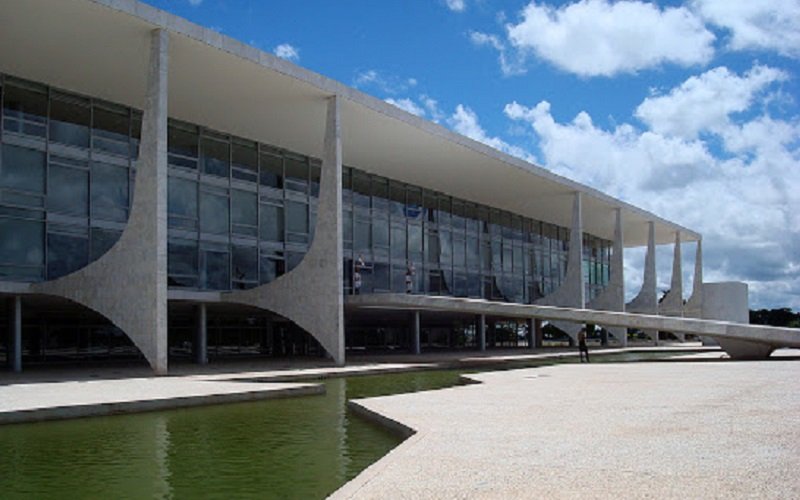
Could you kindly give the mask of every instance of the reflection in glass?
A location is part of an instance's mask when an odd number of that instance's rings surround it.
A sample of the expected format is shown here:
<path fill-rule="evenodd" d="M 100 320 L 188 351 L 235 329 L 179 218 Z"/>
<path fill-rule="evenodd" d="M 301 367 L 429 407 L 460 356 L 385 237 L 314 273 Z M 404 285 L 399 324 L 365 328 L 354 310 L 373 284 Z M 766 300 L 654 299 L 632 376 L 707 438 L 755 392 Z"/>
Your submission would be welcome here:
<path fill-rule="evenodd" d="M 91 187 L 91 200 L 92 216 L 100 219 L 124 222 L 127 218 L 127 210 L 129 205 L 128 176 L 128 168 L 94 162 L 92 166 Z"/>
<path fill-rule="evenodd" d="M 200 256 L 201 272 L 201 280 L 202 288 L 212 290 L 227 290 L 230 288 L 229 281 L 229 253 L 225 250 L 221 248 L 201 248 Z"/>
<path fill-rule="evenodd" d="M 51 99 L 50 106 L 49 137 L 51 141 L 64 144 L 85 148 L 89 148 L 89 128 L 91 112 L 90 108 L 86 105 L 75 102 L 56 99 Z"/>
<path fill-rule="evenodd" d="M 168 282 L 170 286 L 176 286 L 197 287 L 198 266 L 197 243 L 193 241 L 172 239 L 168 243 L 168 272 L 169 278 Z"/>
<path fill-rule="evenodd" d="M 228 177 L 229 173 L 229 164 L 230 150 L 229 143 L 207 137 L 203 137 L 201 142 L 203 173 L 224 177 Z"/>
<path fill-rule="evenodd" d="M 47 279 L 52 280 L 68 274 L 85 266 L 88 262 L 88 238 L 83 235 L 51 233 L 47 233 Z"/>
<path fill-rule="evenodd" d="M 0 265 L 7 264 L 26 266 L 42 266 L 44 261 L 44 226 L 42 222 L 0 218 L 0 256 Z"/>
<path fill-rule="evenodd" d="M 124 109 L 117 110 L 113 110 L 102 107 L 95 106 L 93 112 L 93 148 L 120 155 L 125 156 L 129 155 L 129 129 L 130 125 L 128 112 Z"/>
<path fill-rule="evenodd" d="M 262 240 L 280 242 L 284 242 L 284 223 L 283 208 L 279 206 L 268 204 L 261 204 L 260 236 Z"/>
<path fill-rule="evenodd" d="M 229 215 L 228 198 L 222 195 L 209 192 L 201 191 L 200 196 L 200 231 L 219 234 L 224 234 L 228 233 L 229 225 Z"/>
<path fill-rule="evenodd" d="M 91 231 L 90 256 L 90 261 L 94 261 L 107 252 L 118 240 L 121 235 L 121 231 L 110 230 L 97 228 L 92 228 Z"/>
<path fill-rule="evenodd" d="M 271 188 L 282 189 L 283 185 L 283 161 L 282 157 L 266 153 L 262 153 L 261 157 L 260 174 L 260 184 Z"/>
<path fill-rule="evenodd" d="M 258 247 L 250 247 L 234 246 L 232 250 L 232 263 L 234 288 L 242 289 L 254 286 L 258 281 Z"/>
<path fill-rule="evenodd" d="M 60 213 L 84 217 L 88 216 L 88 171 L 79 169 L 58 166 L 51 163 L 49 170 L 48 182 L 47 205 L 48 209 Z"/>
<path fill-rule="evenodd" d="M 4 130 L 17 133 L 42 137 L 46 137 L 46 122 L 48 101 L 45 89 L 37 90 L 12 84 L 7 81 L 3 91 Z"/>
<path fill-rule="evenodd" d="M 0 167 L 0 186 L 39 193 L 43 193 L 45 185 L 45 152 L 6 144 L 2 144 L 2 163 Z"/>

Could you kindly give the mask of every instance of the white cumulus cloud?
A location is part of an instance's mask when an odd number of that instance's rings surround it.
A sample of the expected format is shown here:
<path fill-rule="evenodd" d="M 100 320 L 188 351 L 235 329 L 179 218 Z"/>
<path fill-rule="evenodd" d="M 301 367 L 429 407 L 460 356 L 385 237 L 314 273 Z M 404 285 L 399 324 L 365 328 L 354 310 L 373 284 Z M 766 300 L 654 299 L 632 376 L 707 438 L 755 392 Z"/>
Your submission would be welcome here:
<path fill-rule="evenodd" d="M 451 11 L 458 12 L 463 12 L 466 8 L 466 4 L 464 0 L 445 0 L 446 5 Z"/>
<path fill-rule="evenodd" d="M 764 66 L 755 66 L 742 76 L 737 75 L 724 67 L 717 67 L 697 76 L 691 77 L 665 95 L 645 98 L 634 113 L 656 133 L 693 138 L 701 131 L 720 131 L 729 124 L 729 116 L 733 113 L 741 112 L 750 108 L 758 94 L 774 82 L 787 79 L 786 73 L 780 70 Z"/>
<path fill-rule="evenodd" d="M 533 157 L 528 152 L 521 148 L 510 144 L 500 138 L 489 136 L 480 124 L 477 114 L 470 108 L 458 103 L 454 112 L 448 119 L 448 123 L 454 131 L 465 136 L 511 155 L 531 162 L 535 161 Z"/>
<path fill-rule="evenodd" d="M 747 0 L 743 1 L 721 0 L 694 0 L 691 5 L 694 10 L 710 23 L 729 30 L 731 35 L 729 46 L 733 50 L 752 49 L 774 50 L 784 55 L 796 58 L 800 58 L 800 0 Z"/>
<path fill-rule="evenodd" d="M 417 116 L 424 117 L 426 113 L 424 109 L 419 105 L 415 102 L 409 98 L 393 99 L 395 98 L 388 98 L 384 101 L 395 106 L 409 113 L 413 114 Z"/>
<path fill-rule="evenodd" d="M 656 5 L 639 1 L 625 0 L 612 3 L 607 0 L 583 0 L 557 8 L 534 1 L 524 8 L 519 23 L 506 25 L 508 40 L 513 47 L 525 53 L 530 53 L 566 71 L 583 76 L 611 76 L 621 73 L 630 73 L 668 63 L 686 66 L 707 63 L 713 55 L 714 36 L 704 25 L 701 19 L 688 9 L 683 7 L 661 9 Z"/>
<path fill-rule="evenodd" d="M 299 49 L 287 43 L 283 43 L 275 47 L 274 52 L 276 56 L 287 60 L 294 61 L 299 60 Z"/>
<path fill-rule="evenodd" d="M 694 97 L 683 101 L 677 97 L 677 107 L 693 106 L 700 117 L 706 112 L 714 117 L 708 124 L 709 136 L 677 133 L 671 115 L 652 120 L 652 125 L 642 129 L 627 123 L 608 129 L 596 125 L 587 113 L 581 112 L 572 121 L 560 122 L 553 117 L 549 103 L 543 101 L 533 107 L 512 102 L 504 110 L 509 118 L 528 125 L 539 144 L 544 165 L 551 170 L 587 184 L 698 231 L 704 236 L 705 280 L 743 280 L 749 283 L 753 307 L 784 306 L 800 309 L 800 118 L 777 119 L 760 110 L 758 96 L 744 95 L 720 109 L 716 93 L 700 94 L 685 90 L 692 87 L 688 80 L 666 95 L 681 96 L 686 92 Z M 741 78 L 727 72 L 726 79 L 739 78 L 748 81 L 772 81 L 778 76 L 766 68 L 755 66 Z M 669 258 L 667 254 L 659 265 L 659 287 L 669 286 Z M 712 140 L 722 153 L 713 153 Z M 686 266 L 685 279 L 691 276 L 691 269 Z M 630 284 L 641 278 L 628 276 Z M 743 107 L 751 114 L 739 114 Z"/>

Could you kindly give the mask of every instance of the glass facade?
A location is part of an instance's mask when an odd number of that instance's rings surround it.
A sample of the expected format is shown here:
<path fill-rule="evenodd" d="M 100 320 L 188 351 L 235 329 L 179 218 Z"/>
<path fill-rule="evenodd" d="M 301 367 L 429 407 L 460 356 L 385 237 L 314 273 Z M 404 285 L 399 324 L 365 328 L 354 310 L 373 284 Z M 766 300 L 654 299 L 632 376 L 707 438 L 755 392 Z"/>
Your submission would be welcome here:
<path fill-rule="evenodd" d="M 37 281 L 55 279 L 85 266 L 110 248 L 123 231 L 132 198 L 141 119 L 139 111 L 7 76 L 0 78 L 1 128 L 0 139 L 0 281 Z M 565 277 L 570 230 L 371 174 L 354 167 L 343 168 L 345 271 L 345 293 L 413 292 L 529 303 L 556 290 Z M 168 286 L 202 290 L 244 289 L 267 283 L 296 266 L 307 251 L 314 233 L 321 164 L 317 159 L 170 119 L 168 133 Z M 587 234 L 584 238 L 584 271 L 588 300 L 597 295 L 607 283 L 611 243 Z"/>

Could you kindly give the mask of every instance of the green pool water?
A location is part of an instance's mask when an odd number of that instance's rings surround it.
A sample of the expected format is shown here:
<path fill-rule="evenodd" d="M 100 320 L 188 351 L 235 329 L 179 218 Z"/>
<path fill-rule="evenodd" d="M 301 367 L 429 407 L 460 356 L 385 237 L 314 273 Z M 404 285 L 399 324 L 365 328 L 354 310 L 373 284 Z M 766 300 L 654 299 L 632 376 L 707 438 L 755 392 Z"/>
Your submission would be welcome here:
<path fill-rule="evenodd" d="M 324 382 L 327 392 L 323 395 L 126 415 L 29 424 L 0 426 L 0 498 L 60 499 L 177 498 L 290 498 L 311 499 L 325 497 L 397 445 L 402 438 L 346 409 L 348 399 L 443 388 L 458 384 L 461 370 L 442 370 L 330 379 Z M 633 361 L 654 356 L 629 355 L 597 357 L 597 361 Z"/>

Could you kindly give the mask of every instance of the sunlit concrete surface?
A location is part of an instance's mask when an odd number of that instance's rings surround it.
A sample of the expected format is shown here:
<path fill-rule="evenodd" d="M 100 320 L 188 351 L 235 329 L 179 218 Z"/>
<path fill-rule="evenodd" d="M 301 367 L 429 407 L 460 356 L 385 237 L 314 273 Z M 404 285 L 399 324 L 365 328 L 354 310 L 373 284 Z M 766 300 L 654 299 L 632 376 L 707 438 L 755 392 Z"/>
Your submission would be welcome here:
<path fill-rule="evenodd" d="M 800 360 L 788 358 L 756 362 L 708 361 L 566 365 L 479 374 L 471 377 L 483 383 L 435 391 L 360 400 L 356 403 L 417 432 L 334 494 L 333 498 L 799 498 L 800 489 Z M 781 350 L 782 355 L 800 353 Z"/>
<path fill-rule="evenodd" d="M 0 424 L 127 413 L 190 406 L 235 402 L 322 393 L 324 388 L 316 384 L 214 381 L 196 377 L 179 377 L 173 378 L 152 377 L 111 380 L 87 380 L 0 385 Z"/>

